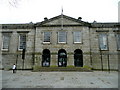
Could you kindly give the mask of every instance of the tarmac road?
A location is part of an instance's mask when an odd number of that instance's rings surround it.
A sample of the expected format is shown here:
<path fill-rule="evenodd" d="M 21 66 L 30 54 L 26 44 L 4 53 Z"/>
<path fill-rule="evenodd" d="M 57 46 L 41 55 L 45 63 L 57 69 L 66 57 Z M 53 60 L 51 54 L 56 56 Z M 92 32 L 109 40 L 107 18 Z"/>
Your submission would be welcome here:
<path fill-rule="evenodd" d="M 2 80 L 2 88 L 118 88 L 118 72 L 116 71 L 112 71 L 109 73 L 110 72 L 101 71 L 85 72 L 38 72 L 26 71 L 22 71 L 20 70 L 16 72 L 18 73 L 13 74 L 12 71 L 4 71 L 3 69 L 2 74 L 2 79 L 0 79 L 1 82 Z"/>

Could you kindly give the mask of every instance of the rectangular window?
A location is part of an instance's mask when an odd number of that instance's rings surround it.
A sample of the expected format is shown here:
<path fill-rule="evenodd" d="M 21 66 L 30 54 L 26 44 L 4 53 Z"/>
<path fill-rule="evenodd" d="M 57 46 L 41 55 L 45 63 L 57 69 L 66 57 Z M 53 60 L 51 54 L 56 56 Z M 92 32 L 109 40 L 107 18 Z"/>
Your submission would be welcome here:
<path fill-rule="evenodd" d="M 117 49 L 120 50 L 120 34 L 117 34 Z"/>
<path fill-rule="evenodd" d="M 44 32 L 44 42 L 49 43 L 50 43 L 51 32 Z"/>
<path fill-rule="evenodd" d="M 4 50 L 8 50 L 9 48 L 10 36 L 10 35 L 6 33 L 7 34 L 3 34 L 3 38 L 2 49 Z"/>
<path fill-rule="evenodd" d="M 19 50 L 27 48 L 26 47 L 26 34 L 20 34 L 19 37 Z"/>
<path fill-rule="evenodd" d="M 82 41 L 81 32 L 79 31 L 75 31 L 77 32 L 73 32 L 74 36 L 74 43 L 81 43 Z"/>
<path fill-rule="evenodd" d="M 100 34 L 99 36 L 99 40 L 100 50 L 108 50 L 107 39 L 107 34 Z"/>
<path fill-rule="evenodd" d="M 58 43 L 66 43 L 66 32 L 61 32 L 63 31 L 59 32 L 58 33 Z"/>

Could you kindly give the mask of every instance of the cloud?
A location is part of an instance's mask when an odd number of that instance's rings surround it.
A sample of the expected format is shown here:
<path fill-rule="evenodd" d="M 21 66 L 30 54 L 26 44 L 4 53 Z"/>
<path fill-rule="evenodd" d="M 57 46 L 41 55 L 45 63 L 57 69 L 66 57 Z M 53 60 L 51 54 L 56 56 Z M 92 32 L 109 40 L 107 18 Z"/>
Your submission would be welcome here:
<path fill-rule="evenodd" d="M 12 7 L 6 0 L 2 0 L 1 2 L 0 0 L 0 11 L 2 11 L 2 13 L 0 15 L 0 23 L 19 23 L 34 22 L 40 22 L 42 21 L 44 17 L 52 18 L 53 17 L 61 14 L 61 8 L 63 5 L 64 12 L 62 12 L 66 15 L 76 18 L 81 17 L 86 21 L 91 22 L 95 20 L 99 22 L 117 22 L 118 17 L 117 12 L 118 14 L 118 9 L 117 4 L 118 6 L 118 0 L 20 0 L 17 7 Z"/>

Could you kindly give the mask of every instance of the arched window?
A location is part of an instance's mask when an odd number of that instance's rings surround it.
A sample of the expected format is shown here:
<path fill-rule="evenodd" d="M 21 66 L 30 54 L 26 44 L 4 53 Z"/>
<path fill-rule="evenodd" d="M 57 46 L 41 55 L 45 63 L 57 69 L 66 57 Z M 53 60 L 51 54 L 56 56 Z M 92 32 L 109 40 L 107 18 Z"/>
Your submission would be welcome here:
<path fill-rule="evenodd" d="M 58 66 L 61 67 L 66 67 L 67 65 L 67 54 L 65 50 L 64 49 L 60 49 L 58 52 Z"/>
<path fill-rule="evenodd" d="M 44 49 L 42 55 L 42 66 L 45 67 L 49 67 L 50 65 L 50 61 L 51 57 L 50 52 L 48 49 Z"/>

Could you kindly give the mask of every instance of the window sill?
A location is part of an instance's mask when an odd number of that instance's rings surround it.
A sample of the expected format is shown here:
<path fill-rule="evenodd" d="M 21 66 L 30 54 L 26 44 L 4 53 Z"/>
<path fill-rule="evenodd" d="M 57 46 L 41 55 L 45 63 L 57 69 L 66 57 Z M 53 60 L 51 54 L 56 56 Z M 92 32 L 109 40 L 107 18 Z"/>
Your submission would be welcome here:
<path fill-rule="evenodd" d="M 65 42 L 58 42 L 58 44 L 68 44 Z"/>
<path fill-rule="evenodd" d="M 10 50 L 6 49 L 2 49 L 3 52 L 8 52 Z"/>
<path fill-rule="evenodd" d="M 68 43 L 56 43 L 59 45 L 66 45 Z"/>
<path fill-rule="evenodd" d="M 18 49 L 18 51 L 22 52 L 24 50 L 22 49 Z"/>
<path fill-rule="evenodd" d="M 44 42 L 41 44 L 52 44 L 49 42 Z"/>
<path fill-rule="evenodd" d="M 74 44 L 82 44 L 82 42 L 74 42 Z"/>
<path fill-rule="evenodd" d="M 108 49 L 106 50 L 99 50 L 102 51 L 110 51 Z"/>

